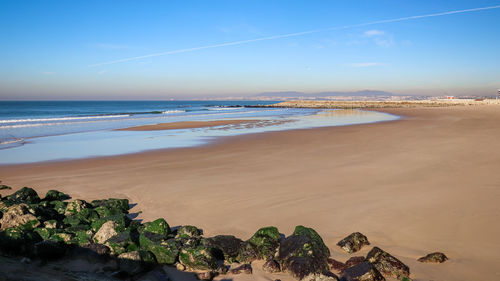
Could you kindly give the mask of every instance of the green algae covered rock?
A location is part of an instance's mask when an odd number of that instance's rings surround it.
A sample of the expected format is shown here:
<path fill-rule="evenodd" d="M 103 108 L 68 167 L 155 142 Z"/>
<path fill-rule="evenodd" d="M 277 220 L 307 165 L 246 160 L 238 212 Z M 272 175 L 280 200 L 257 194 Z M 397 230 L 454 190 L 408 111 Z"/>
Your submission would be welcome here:
<path fill-rule="evenodd" d="M 9 186 L 1 184 L 0 186 L 0 190 L 10 190 L 13 189 Z"/>
<path fill-rule="evenodd" d="M 43 240 L 47 240 L 54 234 L 59 232 L 61 232 L 56 229 L 50 228 L 35 228 L 33 231 L 37 233 Z"/>
<path fill-rule="evenodd" d="M 163 235 L 158 234 L 150 232 L 145 231 L 140 233 L 139 240 L 140 249 L 144 250 L 149 251 L 153 253 L 158 263 L 165 264 L 174 264 L 176 261 L 179 253 L 179 249 L 180 245 L 173 240 L 165 240 Z"/>
<path fill-rule="evenodd" d="M 8 228 L 17 227 L 27 230 L 30 230 L 40 225 L 40 221 L 38 219 L 34 214 L 34 210 L 30 208 L 27 204 L 21 203 L 20 204 L 16 204 L 9 207 L 5 210 L 1 219 L 0 220 L 0 229 L 4 229 Z"/>
<path fill-rule="evenodd" d="M 43 201 L 61 201 L 65 200 L 70 199 L 70 196 L 62 192 L 55 190 L 49 190 L 46 194 L 45 199 L 44 197 Z"/>
<path fill-rule="evenodd" d="M 40 202 L 40 199 L 38 195 L 34 189 L 28 187 L 24 187 L 10 195 L 5 198 L 8 201 L 18 202 L 28 204 L 36 204 Z"/>
<path fill-rule="evenodd" d="M 197 227 L 189 225 L 184 225 L 186 226 L 181 226 L 177 231 L 177 238 L 183 238 L 196 237 L 201 235 L 202 233 Z"/>
<path fill-rule="evenodd" d="M 50 201 L 49 204 L 58 214 L 63 215 L 65 214 L 66 208 L 68 204 L 67 202 L 59 201 Z"/>
<path fill-rule="evenodd" d="M 448 260 L 448 257 L 443 253 L 439 252 L 435 252 L 427 255 L 418 259 L 419 262 L 428 263 L 442 263 Z"/>
<path fill-rule="evenodd" d="M 115 255 L 119 255 L 126 252 L 134 251 L 138 250 L 138 246 L 133 241 L 131 233 L 129 230 L 122 232 L 112 237 L 105 242 L 106 247 L 107 246 L 111 249 L 111 253 Z"/>
<path fill-rule="evenodd" d="M 127 216 L 123 214 L 118 214 L 120 215 L 115 215 L 97 219 L 91 223 L 92 231 L 96 231 L 101 228 L 101 226 L 105 223 L 109 221 L 114 221 L 117 225 L 117 229 L 116 227 L 117 232 L 123 232 L 130 222 L 130 220 Z"/>
<path fill-rule="evenodd" d="M 106 210 L 110 212 L 114 215 L 114 214 L 125 213 L 123 214 L 128 213 L 129 207 L 129 200 L 127 199 L 123 199 L 109 198 L 111 199 L 99 200 L 95 200 L 91 201 L 92 206 L 94 206 L 94 208 L 102 210 Z"/>
<path fill-rule="evenodd" d="M 171 233 L 171 230 L 168 224 L 163 218 L 159 218 L 159 219 L 149 222 L 144 223 L 140 231 L 144 231 L 153 233 L 161 235 L 165 237 Z"/>
<path fill-rule="evenodd" d="M 62 232 L 58 232 L 50 236 L 49 240 L 50 240 L 58 242 L 62 242 L 66 244 L 70 244 L 72 240 L 74 235 L 69 233 Z"/>
<path fill-rule="evenodd" d="M 273 257 L 279 245 L 281 239 L 281 235 L 276 227 L 271 226 L 269 227 L 265 227 L 258 230 L 248 241 L 251 244 L 255 247 L 257 254 L 258 258 L 266 260 L 271 257 Z"/>
<path fill-rule="evenodd" d="M 397 278 L 401 280 L 404 278 L 409 278 L 410 272 L 409 267 L 399 260 L 393 256 L 379 248 L 375 247 L 367 254 L 366 258 L 370 263 L 374 265 L 377 270 L 385 277 L 392 277 Z"/>
<path fill-rule="evenodd" d="M 370 244 L 366 236 L 359 232 L 354 232 L 337 243 L 337 245 L 341 247 L 342 249 L 348 253 L 354 253 L 360 250 L 363 246 L 367 245 L 371 245 Z"/>
<path fill-rule="evenodd" d="M 33 251 L 34 244 L 38 242 L 42 241 L 42 238 L 35 232 L 15 227 L 7 228 L 0 232 L 0 247 L 5 253 L 30 255 Z"/>
<path fill-rule="evenodd" d="M 77 199 L 69 202 L 68 201 L 64 214 L 66 216 L 75 215 L 79 213 L 84 209 L 87 209 L 93 207 L 85 201 L 83 200 Z"/>
<path fill-rule="evenodd" d="M 385 281 L 385 278 L 381 274 L 370 262 L 364 261 L 353 266 L 345 269 L 342 273 L 340 280 L 343 281 Z"/>
<path fill-rule="evenodd" d="M 317 232 L 310 228 L 302 226 L 297 226 L 293 234 L 285 239 L 280 245 L 277 258 L 283 271 L 288 271 L 294 278 L 301 279 L 312 274 L 322 274 L 329 271 L 328 260 L 330 254 L 329 250 Z"/>
<path fill-rule="evenodd" d="M 220 251 L 223 255 L 217 255 L 217 258 L 223 259 L 230 263 L 239 262 L 238 257 L 240 253 L 240 249 L 244 246 L 244 242 L 242 240 L 231 235 L 216 235 L 218 236 L 208 238 L 202 240 L 201 244 L 206 247 L 216 249 Z"/>
<path fill-rule="evenodd" d="M 180 251 L 179 256 L 179 261 L 187 268 L 193 270 L 216 270 L 218 267 L 218 261 L 216 257 L 216 253 L 215 249 L 201 245 L 190 248 L 184 248 Z"/>

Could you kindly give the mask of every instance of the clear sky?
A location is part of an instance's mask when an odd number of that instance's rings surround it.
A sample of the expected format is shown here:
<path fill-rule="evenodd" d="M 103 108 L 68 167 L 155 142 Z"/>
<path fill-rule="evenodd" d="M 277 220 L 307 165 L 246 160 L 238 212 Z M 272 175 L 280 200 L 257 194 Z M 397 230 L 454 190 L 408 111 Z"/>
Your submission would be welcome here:
<path fill-rule="evenodd" d="M 404 94 L 441 94 L 445 93 L 491 95 L 500 87 L 500 8 L 364 25 L 376 21 L 500 5 L 500 1 L 464 0 L 445 1 L 427 0 L 411 0 L 235 1 L 123 1 L 106 1 L 0 0 L 0 99 L 141 99 L 188 98 L 220 95 L 241 96 L 273 91 L 297 91 L 308 92 L 333 91 L 381 90 Z M 227 45 L 223 44 L 254 39 L 259 40 Z M 159 53 L 167 54 L 119 61 Z M 290 36 L 271 39 L 267 37 L 284 34 Z M 294 34 L 312 30 L 316 32 Z"/>

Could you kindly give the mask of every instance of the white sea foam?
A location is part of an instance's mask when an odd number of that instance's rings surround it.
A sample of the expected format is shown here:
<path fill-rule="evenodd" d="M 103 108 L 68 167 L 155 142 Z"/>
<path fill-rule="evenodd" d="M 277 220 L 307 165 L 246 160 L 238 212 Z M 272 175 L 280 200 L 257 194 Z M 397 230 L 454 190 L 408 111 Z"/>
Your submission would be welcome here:
<path fill-rule="evenodd" d="M 19 142 L 24 141 L 24 138 L 21 138 L 12 140 L 4 141 L 0 141 L 0 145 L 3 145 L 15 143 Z"/>
<path fill-rule="evenodd" d="M 166 114 L 177 113 L 182 113 L 187 111 L 184 110 L 165 110 L 167 111 L 162 111 L 162 114 Z"/>
<path fill-rule="evenodd" d="M 207 109 L 209 110 L 216 111 L 231 110 L 235 110 L 243 108 L 244 107 L 215 107 Z"/>
<path fill-rule="evenodd" d="M 0 124 L 15 123 L 36 122 L 58 121 L 82 120 L 95 119 L 99 119 L 120 118 L 132 116 L 129 114 L 121 114 L 119 115 L 107 115 L 91 116 L 69 117 L 44 118 L 22 119 L 8 119 L 0 120 Z"/>

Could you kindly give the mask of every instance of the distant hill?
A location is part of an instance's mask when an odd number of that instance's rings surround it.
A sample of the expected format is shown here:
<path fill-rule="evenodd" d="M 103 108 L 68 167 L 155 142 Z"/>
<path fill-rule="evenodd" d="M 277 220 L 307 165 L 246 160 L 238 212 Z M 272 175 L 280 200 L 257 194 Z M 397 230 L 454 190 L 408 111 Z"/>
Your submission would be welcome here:
<path fill-rule="evenodd" d="M 391 96 L 395 96 L 395 94 L 389 92 L 372 90 L 361 90 L 363 91 L 345 92 L 334 92 L 336 91 L 329 92 L 309 93 L 311 94 L 300 92 L 295 91 L 273 92 L 267 92 L 261 93 L 256 95 L 256 97 L 265 97 L 272 98 L 270 97 L 285 98 L 315 98 L 338 97 L 379 97 L 383 96 L 386 97 Z"/>

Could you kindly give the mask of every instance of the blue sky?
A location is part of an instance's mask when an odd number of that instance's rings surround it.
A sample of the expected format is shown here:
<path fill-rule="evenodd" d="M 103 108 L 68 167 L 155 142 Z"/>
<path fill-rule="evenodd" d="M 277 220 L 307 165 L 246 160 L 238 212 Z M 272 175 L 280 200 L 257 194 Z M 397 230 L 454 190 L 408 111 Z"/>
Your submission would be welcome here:
<path fill-rule="evenodd" d="M 362 26 L 352 26 L 374 21 L 499 5 L 500 1 L 357 0 L 321 1 L 108 1 L 22 1 L 0 0 L 0 99 L 154 99 L 215 96 L 242 96 L 272 91 L 353 91 L 366 89 L 383 90 L 403 94 L 441 94 L 445 93 L 493 95 L 500 86 L 500 9 L 493 9 Z M 343 29 L 335 29 L 294 36 L 150 57 L 109 64 L 93 65 L 152 54 L 207 46 L 341 26 L 351 26 Z"/>

